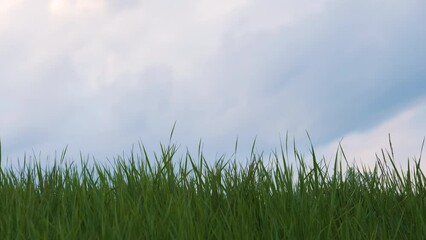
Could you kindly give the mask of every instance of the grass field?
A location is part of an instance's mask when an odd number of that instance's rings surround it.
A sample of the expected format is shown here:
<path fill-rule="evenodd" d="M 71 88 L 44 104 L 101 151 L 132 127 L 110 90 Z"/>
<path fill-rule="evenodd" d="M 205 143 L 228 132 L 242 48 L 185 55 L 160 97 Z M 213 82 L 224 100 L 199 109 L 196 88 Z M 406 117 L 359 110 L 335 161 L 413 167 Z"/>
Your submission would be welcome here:
<path fill-rule="evenodd" d="M 195 158 L 189 154 L 176 157 L 177 145 L 161 146 L 161 153 L 154 159 L 149 159 L 146 150 L 142 145 L 138 154 L 130 153 L 127 158 L 116 157 L 112 168 L 97 164 L 90 166 L 84 160 L 78 168 L 72 163 L 62 163 L 66 150 L 53 166 L 45 170 L 39 163 L 22 165 L 18 170 L 0 169 L 0 239 L 424 239 L 426 235 L 426 201 L 425 176 L 420 167 L 420 159 L 413 161 L 406 172 L 399 169 L 394 163 L 392 145 L 389 152 L 383 150 L 373 170 L 353 166 L 344 168 L 346 159 L 341 151 L 331 162 L 330 167 L 324 159 L 318 159 L 312 147 L 309 165 L 294 147 L 297 164 L 291 164 L 287 156 L 287 147 L 283 147 L 268 159 L 253 151 L 247 165 L 240 165 L 237 160 L 218 159 L 214 164 L 209 165 L 200 151 Z M 273 165 L 265 165 L 266 160 L 272 160 Z"/>

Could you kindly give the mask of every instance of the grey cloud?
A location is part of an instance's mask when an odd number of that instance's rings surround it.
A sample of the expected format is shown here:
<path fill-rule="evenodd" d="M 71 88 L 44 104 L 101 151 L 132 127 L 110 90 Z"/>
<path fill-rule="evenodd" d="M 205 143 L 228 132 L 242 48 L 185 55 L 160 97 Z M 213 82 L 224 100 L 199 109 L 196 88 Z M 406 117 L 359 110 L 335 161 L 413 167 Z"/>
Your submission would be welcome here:
<path fill-rule="evenodd" d="M 316 140 L 323 143 L 345 134 L 350 131 L 370 128 L 402 110 L 416 100 L 426 94 L 426 67 L 421 63 L 426 61 L 426 48 L 423 43 L 426 39 L 426 31 L 419 28 L 419 22 L 426 22 L 426 14 L 418 9 L 424 8 L 425 3 L 409 4 L 393 3 L 394 7 L 374 8 L 375 4 L 342 3 L 332 2 L 321 14 L 317 14 L 294 26 L 285 25 L 275 30 L 242 34 L 235 34 L 242 29 L 251 27 L 238 24 L 231 28 L 219 55 L 208 64 L 215 67 L 210 77 L 211 81 L 225 82 L 218 91 L 229 97 L 240 92 L 253 97 L 247 100 L 251 108 L 249 116 L 241 120 L 243 127 L 240 131 L 251 131 L 256 128 L 258 132 L 266 131 L 271 125 L 276 127 L 276 131 L 283 129 L 297 129 L 304 128 L 310 131 Z"/>

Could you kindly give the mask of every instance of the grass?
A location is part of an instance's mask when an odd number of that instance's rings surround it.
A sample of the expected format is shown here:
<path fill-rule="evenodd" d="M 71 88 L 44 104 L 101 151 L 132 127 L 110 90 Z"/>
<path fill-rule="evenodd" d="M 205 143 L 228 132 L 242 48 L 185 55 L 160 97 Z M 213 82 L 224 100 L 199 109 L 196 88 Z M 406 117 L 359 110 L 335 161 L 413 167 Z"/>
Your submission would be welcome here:
<path fill-rule="evenodd" d="M 312 147 L 311 152 L 312 162 L 308 165 L 299 152 L 294 148 L 296 164 L 289 164 L 287 147 L 272 153 L 270 160 L 275 164 L 265 167 L 263 154 L 252 153 L 247 165 L 241 165 L 235 160 L 224 161 L 224 157 L 209 165 L 200 150 L 196 160 L 189 153 L 176 160 L 177 146 L 170 143 L 167 147 L 161 144 L 161 154 L 149 160 L 146 148 L 140 144 L 140 154 L 131 153 L 128 157 L 116 157 L 112 168 L 97 164 L 90 166 L 83 159 L 79 168 L 72 163 L 62 163 L 67 149 L 52 167 L 45 169 L 38 163 L 25 164 L 17 170 L 0 169 L 0 239 L 423 239 L 426 234 L 426 203 L 425 176 L 420 167 L 420 158 L 412 163 L 405 172 L 395 166 L 392 147 L 390 152 L 383 151 L 372 170 L 355 166 L 341 167 L 347 160 L 341 148 L 330 166 L 324 159 L 319 161 Z"/>

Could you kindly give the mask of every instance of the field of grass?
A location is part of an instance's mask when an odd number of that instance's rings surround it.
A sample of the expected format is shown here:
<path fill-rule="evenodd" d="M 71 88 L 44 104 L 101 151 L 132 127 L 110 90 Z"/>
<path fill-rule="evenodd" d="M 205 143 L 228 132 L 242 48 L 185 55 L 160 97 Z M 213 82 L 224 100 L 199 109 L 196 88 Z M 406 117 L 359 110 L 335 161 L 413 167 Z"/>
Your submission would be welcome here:
<path fill-rule="evenodd" d="M 237 160 L 218 159 L 214 164 L 208 164 L 201 151 L 194 157 L 189 154 L 176 157 L 177 145 L 161 146 L 161 153 L 149 160 L 146 148 L 140 145 L 140 154 L 130 153 L 128 157 L 116 157 L 112 168 L 99 164 L 89 165 L 83 160 L 78 168 L 72 163 L 62 163 L 66 150 L 54 165 L 45 170 L 40 164 L 25 164 L 17 170 L 0 169 L 0 239 L 424 239 L 426 235 L 426 201 L 425 176 L 420 167 L 420 159 L 413 161 L 406 171 L 399 170 L 394 161 L 392 150 L 382 152 L 374 169 L 367 169 L 354 166 L 347 168 L 341 165 L 347 160 L 342 152 L 332 159 L 330 167 L 324 159 L 318 159 L 312 147 L 309 165 L 294 147 L 296 164 L 291 164 L 287 156 L 287 146 L 272 154 L 270 159 L 264 159 L 263 155 L 252 152 L 251 157 L 246 165 L 239 164 Z M 274 165 L 265 165 L 266 160 L 272 160 Z"/>

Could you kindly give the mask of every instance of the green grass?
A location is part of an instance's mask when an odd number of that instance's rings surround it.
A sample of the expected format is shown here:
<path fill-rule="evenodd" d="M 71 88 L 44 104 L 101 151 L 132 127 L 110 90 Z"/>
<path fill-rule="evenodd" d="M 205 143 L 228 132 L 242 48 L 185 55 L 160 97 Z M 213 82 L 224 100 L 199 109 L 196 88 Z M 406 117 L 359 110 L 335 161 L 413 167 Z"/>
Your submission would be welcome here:
<path fill-rule="evenodd" d="M 0 239 L 423 239 L 426 234 L 426 203 L 425 176 L 420 167 L 420 159 L 414 161 L 405 172 L 396 168 L 391 145 L 391 152 L 383 152 L 374 169 L 367 169 L 354 166 L 346 168 L 341 165 L 347 162 L 342 150 L 331 162 L 331 166 L 323 159 L 319 161 L 312 147 L 309 165 L 294 148 L 297 164 L 290 164 L 286 148 L 281 147 L 280 151 L 273 152 L 270 159 L 266 159 L 253 151 L 247 165 L 240 165 L 237 160 L 225 161 L 223 157 L 209 165 L 200 150 L 196 159 L 188 153 L 176 159 L 177 145 L 161 146 L 161 152 L 153 159 L 148 158 L 147 150 L 140 145 L 140 155 L 132 153 L 127 157 L 115 157 L 112 168 L 99 164 L 89 165 L 84 160 L 79 167 L 72 163 L 62 163 L 66 150 L 53 166 L 45 169 L 39 163 L 25 164 L 17 170 L 0 169 Z M 274 164 L 266 166 L 265 160 L 273 160 Z"/>

